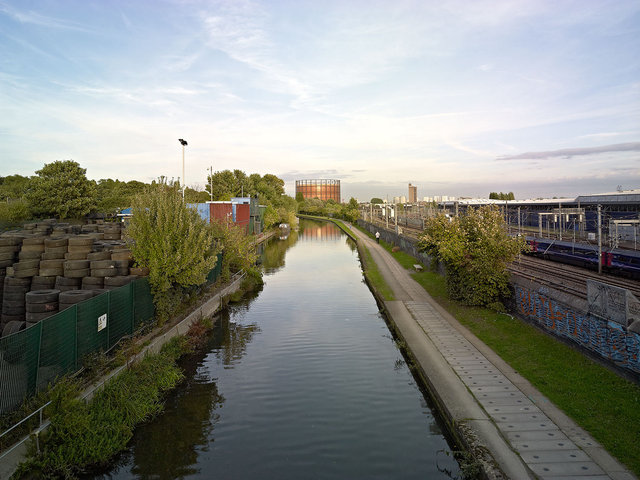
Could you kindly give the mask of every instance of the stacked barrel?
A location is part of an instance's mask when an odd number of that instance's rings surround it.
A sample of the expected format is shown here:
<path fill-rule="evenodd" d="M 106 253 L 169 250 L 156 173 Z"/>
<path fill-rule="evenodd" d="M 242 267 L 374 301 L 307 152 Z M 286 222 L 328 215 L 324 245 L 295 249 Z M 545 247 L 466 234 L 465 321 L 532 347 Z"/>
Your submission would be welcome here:
<path fill-rule="evenodd" d="M 39 223 L 25 225 L 22 230 L 4 233 L 0 237 L 0 301 L 2 308 L 0 319 L 0 331 L 3 336 L 26 328 L 79 302 L 127 284 L 140 276 L 148 275 L 148 269 L 131 267 L 133 259 L 122 238 L 122 232 L 120 223 L 106 224 L 74 225 L 47 220 Z"/>

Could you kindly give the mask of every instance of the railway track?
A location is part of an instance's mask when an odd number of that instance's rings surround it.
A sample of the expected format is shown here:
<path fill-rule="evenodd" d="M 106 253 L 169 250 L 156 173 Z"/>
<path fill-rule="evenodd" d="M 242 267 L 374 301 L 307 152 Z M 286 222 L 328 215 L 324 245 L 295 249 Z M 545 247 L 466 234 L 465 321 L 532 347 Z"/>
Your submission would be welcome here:
<path fill-rule="evenodd" d="M 606 274 L 600 275 L 589 270 L 525 255 L 522 255 L 508 267 L 511 272 L 550 286 L 582 298 L 587 298 L 587 280 L 593 280 L 626 289 L 640 299 L 640 282 L 633 280 Z"/>
<path fill-rule="evenodd" d="M 629 279 L 607 274 L 600 275 L 593 271 L 575 266 L 564 264 L 526 255 L 522 255 L 508 267 L 512 273 L 555 289 L 581 298 L 587 299 L 587 280 L 592 280 L 627 289 L 640 299 L 640 281 Z M 400 224 L 402 235 L 412 239 L 417 240 L 422 231 L 413 227 Z M 384 221 L 374 223 L 384 230 L 386 226 Z M 395 225 L 389 224 L 389 230 L 395 230 Z"/>

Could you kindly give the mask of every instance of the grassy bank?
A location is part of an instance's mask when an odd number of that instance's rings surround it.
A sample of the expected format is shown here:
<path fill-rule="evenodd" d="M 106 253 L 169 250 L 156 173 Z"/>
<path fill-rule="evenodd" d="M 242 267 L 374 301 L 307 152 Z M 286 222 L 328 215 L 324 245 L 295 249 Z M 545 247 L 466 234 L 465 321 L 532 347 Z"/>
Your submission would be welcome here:
<path fill-rule="evenodd" d="M 444 277 L 432 272 L 411 273 L 413 278 L 444 308 L 493 350 L 577 423 L 586 430 L 612 454 L 640 477 L 640 456 L 638 452 L 638 435 L 640 431 L 640 386 L 625 379 L 582 354 L 525 322 L 484 308 L 467 307 L 450 300 L 447 295 Z M 381 243 L 403 267 L 411 270 L 417 259 L 401 251 L 392 252 L 392 246 L 381 240 Z"/>

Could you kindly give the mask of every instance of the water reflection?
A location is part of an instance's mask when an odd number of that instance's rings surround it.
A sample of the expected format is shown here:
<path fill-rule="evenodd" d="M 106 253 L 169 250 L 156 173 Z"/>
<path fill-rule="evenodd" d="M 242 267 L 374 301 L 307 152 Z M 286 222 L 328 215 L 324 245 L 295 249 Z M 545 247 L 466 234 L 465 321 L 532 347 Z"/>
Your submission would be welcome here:
<path fill-rule="evenodd" d="M 245 324 L 241 323 L 245 313 L 249 310 L 250 301 L 247 300 L 239 304 L 233 305 L 222 311 L 217 318 L 216 325 L 213 332 L 213 337 L 209 351 L 226 367 L 231 366 L 243 357 L 246 351 L 248 345 L 252 340 L 255 334 L 260 332 L 260 327 L 256 323 Z M 233 317 L 234 321 L 231 321 L 231 315 L 230 311 L 233 312 Z M 255 294 L 251 300 L 254 300 L 259 295 Z"/>
<path fill-rule="evenodd" d="M 300 223 L 299 229 L 300 233 L 300 239 L 306 241 L 328 241 L 326 240 L 338 241 L 343 238 L 344 234 L 335 224 L 327 222 L 320 222 L 303 219 Z"/>
<path fill-rule="evenodd" d="M 268 241 L 268 248 L 264 248 L 260 258 L 263 267 L 263 271 L 268 275 L 273 274 L 285 266 L 285 257 L 286 251 L 294 245 L 298 240 L 299 235 L 297 230 L 291 230 L 290 234 L 285 239 L 275 238 Z"/>

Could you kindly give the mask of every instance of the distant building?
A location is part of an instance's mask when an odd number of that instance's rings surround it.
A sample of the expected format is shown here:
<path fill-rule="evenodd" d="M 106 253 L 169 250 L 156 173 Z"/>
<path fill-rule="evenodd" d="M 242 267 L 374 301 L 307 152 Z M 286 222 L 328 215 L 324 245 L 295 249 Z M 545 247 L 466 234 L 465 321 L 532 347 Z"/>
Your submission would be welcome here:
<path fill-rule="evenodd" d="M 296 196 L 301 193 L 304 199 L 309 199 L 317 198 L 324 201 L 331 199 L 340 204 L 341 200 L 340 180 L 326 179 L 311 179 L 309 180 L 296 180 L 295 188 Z"/>
<path fill-rule="evenodd" d="M 410 182 L 408 188 L 408 198 L 409 203 L 417 203 L 417 186 L 413 186 Z"/>

